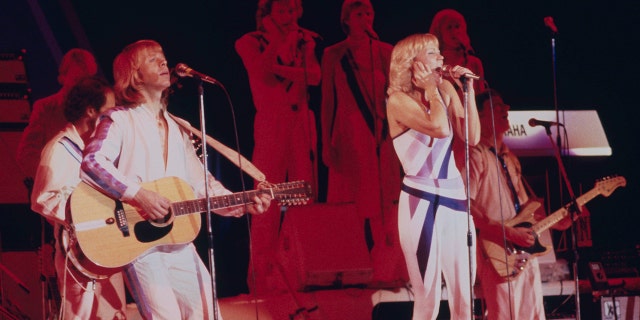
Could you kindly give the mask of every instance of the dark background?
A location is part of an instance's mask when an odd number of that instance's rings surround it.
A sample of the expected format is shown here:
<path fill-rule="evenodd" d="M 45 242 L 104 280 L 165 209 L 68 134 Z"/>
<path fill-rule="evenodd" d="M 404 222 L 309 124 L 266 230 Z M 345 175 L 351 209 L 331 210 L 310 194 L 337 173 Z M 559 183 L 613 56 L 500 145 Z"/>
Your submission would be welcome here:
<path fill-rule="evenodd" d="M 626 176 L 628 186 L 615 191 L 609 198 L 599 197 L 589 203 L 593 245 L 586 257 L 605 251 L 634 249 L 640 242 L 638 213 L 633 199 L 640 195 L 638 185 L 640 159 L 637 140 L 637 108 L 638 74 L 637 59 L 639 6 L 632 1 L 531 1 L 459 1 L 373 0 L 376 16 L 374 27 L 381 39 L 392 44 L 410 34 L 428 31 L 432 16 L 442 8 L 455 8 L 466 17 L 471 43 L 484 65 L 486 78 L 490 86 L 499 90 L 513 110 L 554 109 L 554 96 L 551 33 L 543 23 L 543 17 L 552 16 L 559 30 L 555 40 L 558 110 L 596 109 L 614 154 L 609 157 L 564 157 L 568 175 L 576 192 L 589 190 L 596 179 L 613 174 Z M 3 1 L 0 5 L 0 53 L 27 49 L 26 65 L 33 101 L 58 91 L 57 66 L 62 54 L 73 47 L 85 47 L 96 55 L 102 74 L 112 81 L 111 62 L 124 46 L 140 39 L 155 39 L 162 45 L 171 66 L 182 62 L 219 80 L 227 90 L 205 84 L 205 102 L 208 134 L 235 148 L 237 130 L 240 151 L 247 157 L 251 156 L 253 109 L 246 73 L 234 48 L 234 41 L 247 32 L 255 30 L 256 0 L 219 1 L 185 0 L 177 2 L 139 1 L 90 1 L 76 0 L 34 1 Z M 246 221 L 215 218 L 217 270 L 224 276 L 218 278 L 222 296 L 244 290 L 243 282 L 247 250 Z M 303 0 L 304 12 L 300 25 L 322 35 L 317 44 L 319 58 L 323 48 L 344 39 L 339 23 L 341 0 Z M 194 80 L 184 79 L 173 96 L 170 111 L 191 121 L 195 126 L 198 122 L 198 104 Z M 554 210 L 566 201 L 558 197 L 560 186 L 555 158 L 522 158 L 525 174 L 549 173 L 551 205 Z M 219 177 L 229 188 L 239 191 L 242 187 L 239 171 L 213 153 L 210 158 Z M 320 102 L 319 89 L 312 89 L 311 106 L 317 111 Z M 252 188 L 251 180 L 245 180 L 246 188 Z M 321 188 L 318 192 L 322 201 L 325 191 Z"/>

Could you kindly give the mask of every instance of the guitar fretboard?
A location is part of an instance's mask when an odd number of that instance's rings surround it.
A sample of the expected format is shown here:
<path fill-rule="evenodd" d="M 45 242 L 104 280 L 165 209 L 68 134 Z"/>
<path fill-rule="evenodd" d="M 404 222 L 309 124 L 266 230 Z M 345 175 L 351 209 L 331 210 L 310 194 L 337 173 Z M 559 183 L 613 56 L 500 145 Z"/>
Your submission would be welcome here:
<path fill-rule="evenodd" d="M 569 211 L 571 204 L 568 204 L 563 207 L 536 224 L 532 229 L 538 234 L 543 232 L 557 223 L 569 215 Z M 579 206 L 581 207 L 601 193 L 594 188 L 586 193 L 577 198 L 576 201 Z"/>
<path fill-rule="evenodd" d="M 255 190 L 244 192 L 235 193 L 227 195 L 217 196 L 209 198 L 210 207 L 212 210 L 236 206 L 253 203 L 253 197 L 261 193 L 270 192 L 271 189 L 263 189 L 261 190 Z M 173 213 L 177 216 L 207 211 L 207 204 L 206 199 L 196 199 L 194 200 L 183 201 L 172 203 L 171 208 Z"/>

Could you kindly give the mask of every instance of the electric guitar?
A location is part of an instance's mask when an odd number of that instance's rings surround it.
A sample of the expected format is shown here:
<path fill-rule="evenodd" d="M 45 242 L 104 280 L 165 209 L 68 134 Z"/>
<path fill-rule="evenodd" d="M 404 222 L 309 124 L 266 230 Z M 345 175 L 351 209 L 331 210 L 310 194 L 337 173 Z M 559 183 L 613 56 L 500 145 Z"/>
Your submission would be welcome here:
<path fill-rule="evenodd" d="M 541 202 L 531 201 L 524 206 L 522 210 L 517 216 L 510 220 L 505 222 L 505 226 L 514 227 L 531 227 L 536 242 L 531 247 L 521 247 L 507 241 L 506 248 L 505 247 L 502 234 L 494 234 L 488 235 L 479 233 L 478 235 L 483 251 L 495 270 L 501 277 L 508 278 L 516 277 L 524 268 L 531 257 L 543 255 L 551 250 L 551 246 L 541 244 L 538 237 L 543 232 L 570 215 L 571 202 L 540 221 L 536 221 L 534 214 L 537 209 L 541 206 Z M 604 178 L 596 182 L 594 188 L 580 196 L 576 200 L 576 204 L 581 207 L 594 198 L 599 195 L 607 197 L 616 189 L 621 186 L 626 186 L 626 179 L 623 177 L 613 177 L 609 178 Z M 573 220 L 577 220 L 578 216 Z"/>
<path fill-rule="evenodd" d="M 159 193 L 171 201 L 170 213 L 161 221 L 148 221 L 141 217 L 136 208 L 120 201 L 116 201 L 82 181 L 71 195 L 69 212 L 70 222 L 68 251 L 72 254 L 72 261 L 81 272 L 92 278 L 104 278 L 114 273 L 150 249 L 160 245 L 183 244 L 193 241 L 199 233 L 201 225 L 201 212 L 207 212 L 207 199 L 195 199 L 191 186 L 178 177 L 168 177 L 142 184 L 142 187 Z M 260 194 L 270 194 L 279 205 L 286 206 L 306 204 L 312 195 L 310 183 L 302 181 L 277 184 L 269 188 L 210 197 L 209 202 L 212 210 L 241 206 L 252 203 L 253 197 Z"/>

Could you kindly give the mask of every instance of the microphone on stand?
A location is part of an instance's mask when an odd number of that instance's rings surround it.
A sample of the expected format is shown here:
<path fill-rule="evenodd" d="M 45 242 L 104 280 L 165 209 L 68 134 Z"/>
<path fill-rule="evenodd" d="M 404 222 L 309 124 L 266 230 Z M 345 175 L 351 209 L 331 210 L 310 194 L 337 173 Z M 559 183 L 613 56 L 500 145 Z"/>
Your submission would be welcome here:
<path fill-rule="evenodd" d="M 471 55 L 475 55 L 475 51 L 469 44 L 469 46 L 462 44 L 461 44 L 459 48 L 466 54 Z"/>
<path fill-rule="evenodd" d="M 194 70 L 183 63 L 179 63 L 175 66 L 175 70 L 176 74 L 180 77 L 192 77 L 200 79 L 203 81 L 216 85 L 221 84 L 215 79 L 207 75 Z"/>
<path fill-rule="evenodd" d="M 379 40 L 379 37 L 377 33 L 373 30 L 371 26 L 367 26 L 365 29 L 366 34 L 372 39 L 375 40 Z"/>
<path fill-rule="evenodd" d="M 452 74 L 451 74 L 453 67 L 449 65 L 443 65 L 443 66 L 436 69 L 436 73 L 437 72 L 441 73 L 444 76 L 453 78 Z M 472 73 L 467 73 L 462 75 L 461 74 L 460 78 L 464 78 L 476 80 L 479 80 L 480 78 L 479 76 Z"/>
<path fill-rule="evenodd" d="M 307 29 L 301 28 L 303 27 L 298 27 L 297 32 L 299 33 L 300 37 L 300 41 L 305 42 L 309 41 L 313 41 L 314 39 L 318 39 L 323 40 L 322 36 L 317 33 Z"/>
<path fill-rule="evenodd" d="M 554 126 L 555 125 L 564 127 L 565 126 L 561 123 L 552 121 L 548 121 L 540 120 L 534 118 L 530 118 L 532 119 L 529 119 L 528 124 L 532 127 L 538 126 L 542 126 L 548 129 L 550 126 Z"/>
<path fill-rule="evenodd" d="M 464 34 L 462 35 L 456 36 L 456 38 L 460 44 L 459 48 L 466 54 L 475 55 L 475 51 L 471 45 L 470 42 L 468 35 Z"/>

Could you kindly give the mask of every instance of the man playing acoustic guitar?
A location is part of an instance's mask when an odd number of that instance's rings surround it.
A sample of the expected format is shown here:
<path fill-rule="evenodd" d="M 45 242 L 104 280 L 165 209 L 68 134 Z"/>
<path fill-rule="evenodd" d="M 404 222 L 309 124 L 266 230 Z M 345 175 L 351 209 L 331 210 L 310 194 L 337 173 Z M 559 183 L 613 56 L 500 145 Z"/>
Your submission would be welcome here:
<path fill-rule="evenodd" d="M 191 190 L 182 189 L 200 197 L 204 196 L 207 183 L 213 196 L 232 194 L 208 172 L 205 180 L 203 164 L 196 154 L 188 132 L 179 126 L 166 110 L 167 93 L 170 86 L 170 73 L 162 47 L 157 42 L 150 40 L 141 40 L 125 47 L 115 59 L 113 65 L 116 99 L 122 107 L 113 109 L 101 118 L 93 138 L 86 148 L 82 166 L 83 180 L 91 181 L 112 198 L 137 209 L 138 215 L 150 222 L 160 221 L 167 217 L 175 218 L 174 226 L 166 229 L 172 238 L 180 219 L 174 215 L 179 208 L 173 207 L 170 199 L 174 194 L 168 195 L 152 187 L 160 185 L 156 181 L 172 177 L 185 181 Z M 126 282 L 144 319 L 214 319 L 214 304 L 210 273 L 199 256 L 192 241 L 182 243 L 164 244 L 150 248 L 124 267 Z M 253 214 L 263 213 L 270 206 L 271 196 L 265 193 L 250 198 L 251 204 L 244 204 L 213 210 L 216 214 L 227 216 L 242 216 L 247 211 Z M 117 216 L 106 222 L 122 226 L 120 236 L 131 238 L 149 236 L 151 224 L 139 223 L 129 229 L 121 220 L 124 216 Z M 195 223 L 201 220 L 198 215 L 186 219 Z M 84 224 L 81 228 L 93 228 L 97 223 Z M 106 242 L 110 239 L 95 239 Z"/>
<path fill-rule="evenodd" d="M 503 137 L 510 127 L 508 116 L 509 106 L 504 103 L 500 95 L 495 90 L 488 90 L 476 96 L 481 128 L 481 142 L 470 150 L 470 188 L 471 210 L 477 230 L 479 245 L 477 273 L 486 304 L 488 319 L 545 319 L 541 278 L 537 260 L 534 256 L 529 257 L 526 264 L 509 266 L 506 262 L 507 271 L 497 270 L 497 266 L 504 267 L 497 260 L 505 262 L 504 236 L 507 242 L 526 248 L 533 246 L 536 240 L 535 235 L 531 228 L 503 225 L 500 221 L 507 221 L 514 218 L 526 206 L 529 199 L 523 183 L 520 162 L 503 142 Z M 494 242 L 501 252 L 492 257 L 483 244 L 486 238 L 496 238 Z M 557 223 L 555 229 L 567 229 L 571 224 L 570 218 L 566 218 Z M 493 133 L 495 124 L 495 137 Z"/>

